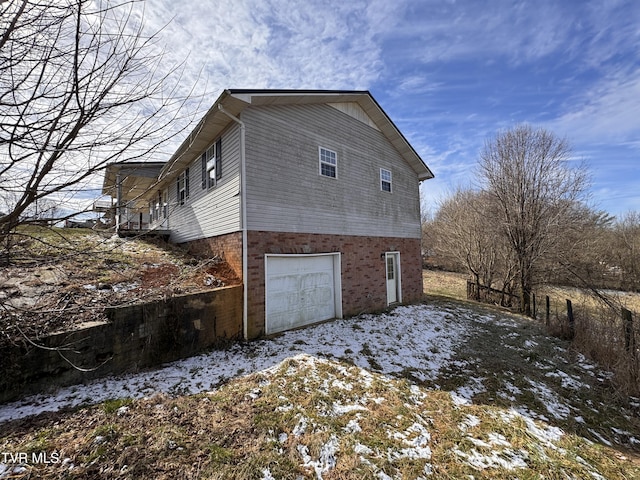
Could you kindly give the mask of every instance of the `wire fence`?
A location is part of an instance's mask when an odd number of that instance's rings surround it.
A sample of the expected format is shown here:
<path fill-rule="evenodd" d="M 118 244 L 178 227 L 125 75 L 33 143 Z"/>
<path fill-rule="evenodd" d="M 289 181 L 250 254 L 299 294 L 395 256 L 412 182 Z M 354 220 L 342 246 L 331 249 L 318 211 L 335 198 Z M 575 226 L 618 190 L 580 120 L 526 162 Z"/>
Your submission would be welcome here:
<path fill-rule="evenodd" d="M 613 372 L 616 385 L 629 394 L 640 395 L 640 319 L 638 319 L 638 305 L 630 301 L 620 292 L 587 291 L 576 289 L 549 288 L 532 294 L 532 317 L 544 324 L 546 328 L 552 335 L 571 341 L 574 348 L 587 357 L 598 362 Z M 520 303 L 518 296 L 467 281 L 467 295 L 469 299 L 513 309 L 518 308 Z"/>

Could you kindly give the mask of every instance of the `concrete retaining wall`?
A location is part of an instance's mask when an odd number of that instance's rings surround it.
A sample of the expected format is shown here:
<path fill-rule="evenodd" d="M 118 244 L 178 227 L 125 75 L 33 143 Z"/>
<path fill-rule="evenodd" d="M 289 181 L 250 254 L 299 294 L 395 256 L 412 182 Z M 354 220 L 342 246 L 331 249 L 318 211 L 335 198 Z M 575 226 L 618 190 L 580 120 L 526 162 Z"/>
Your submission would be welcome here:
<path fill-rule="evenodd" d="M 6 402 L 27 394 L 42 392 L 60 386 L 69 385 L 108 375 L 134 371 L 189 356 L 209 348 L 242 338 L 242 286 L 233 286 L 197 294 L 178 296 L 166 300 L 144 304 L 111 308 L 106 312 L 110 322 L 45 337 L 34 341 L 45 348 L 39 348 L 27 343 L 0 351 L 0 402 Z"/>

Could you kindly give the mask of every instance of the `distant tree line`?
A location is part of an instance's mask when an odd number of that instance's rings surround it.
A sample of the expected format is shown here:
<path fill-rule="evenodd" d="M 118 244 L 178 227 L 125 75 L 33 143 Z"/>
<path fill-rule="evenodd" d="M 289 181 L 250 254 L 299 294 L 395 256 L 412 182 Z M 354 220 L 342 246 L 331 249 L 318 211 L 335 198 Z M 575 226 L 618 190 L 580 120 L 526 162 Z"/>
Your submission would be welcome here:
<path fill-rule="evenodd" d="M 555 284 L 594 288 L 611 288 L 640 292 L 640 213 L 632 212 L 618 219 L 587 205 L 586 194 L 589 181 L 587 168 L 574 160 L 568 143 L 547 130 L 522 125 L 500 133 L 485 143 L 478 162 L 478 187 L 458 190 L 443 201 L 433 216 L 423 222 L 423 247 L 430 265 L 456 271 L 466 271 L 477 284 L 519 296 L 521 313 L 530 315 L 532 311 L 531 297 L 536 287 L 542 284 Z"/>

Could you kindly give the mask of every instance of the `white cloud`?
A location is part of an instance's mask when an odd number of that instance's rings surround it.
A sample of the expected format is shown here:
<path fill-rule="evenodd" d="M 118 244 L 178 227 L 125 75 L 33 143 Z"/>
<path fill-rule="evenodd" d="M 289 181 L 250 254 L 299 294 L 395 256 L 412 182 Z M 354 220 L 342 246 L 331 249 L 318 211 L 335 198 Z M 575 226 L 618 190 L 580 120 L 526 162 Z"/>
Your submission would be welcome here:
<path fill-rule="evenodd" d="M 150 29 L 155 29 L 172 19 L 161 35 L 171 55 L 177 60 L 187 58 L 188 72 L 193 72 L 202 67 L 208 80 L 208 91 L 218 92 L 224 88 L 366 88 L 378 75 L 382 67 L 377 35 L 394 24 L 398 3 L 381 1 L 337 2 L 311 1 L 298 3 L 275 0 L 222 0 L 217 2 L 172 2 L 166 1 L 149 3 L 146 13 L 146 20 Z"/>
<path fill-rule="evenodd" d="M 587 90 L 571 99 L 565 113 L 551 123 L 553 129 L 566 134 L 574 140 L 592 143 L 619 143 L 636 141 L 640 134 L 640 69 L 629 71 L 625 69 L 616 74 L 604 79 Z"/>

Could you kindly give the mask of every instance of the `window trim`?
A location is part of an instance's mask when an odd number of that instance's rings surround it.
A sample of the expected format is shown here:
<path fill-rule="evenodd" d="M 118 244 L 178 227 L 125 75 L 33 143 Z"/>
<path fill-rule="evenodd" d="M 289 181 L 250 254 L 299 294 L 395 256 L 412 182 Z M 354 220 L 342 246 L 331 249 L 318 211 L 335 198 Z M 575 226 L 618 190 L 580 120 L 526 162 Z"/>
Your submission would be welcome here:
<path fill-rule="evenodd" d="M 161 190 L 158 190 L 157 193 L 155 206 L 154 213 L 154 221 L 158 221 L 159 220 L 161 215 L 162 201 L 162 194 Z"/>
<path fill-rule="evenodd" d="M 324 177 L 338 179 L 338 169 L 337 171 L 338 157 L 337 152 L 336 152 L 325 147 L 320 146 L 318 147 L 319 169 L 319 175 Z M 335 163 L 332 163 L 323 159 L 323 152 L 328 152 L 333 158 Z M 323 172 L 323 165 L 333 169 L 334 175 L 328 175 Z"/>
<path fill-rule="evenodd" d="M 222 177 L 221 138 L 219 138 L 214 142 L 201 154 L 201 187 L 203 190 L 216 187 L 217 183 Z"/>
<path fill-rule="evenodd" d="M 385 168 L 380 168 L 380 190 L 389 193 L 393 193 L 393 183 L 392 170 Z M 383 174 L 383 172 L 388 173 L 388 180 Z M 388 189 L 385 188 L 385 184 L 388 184 Z"/>
<path fill-rule="evenodd" d="M 162 202 L 163 200 L 162 207 L 162 216 L 165 220 L 168 216 L 168 192 L 166 188 L 162 193 Z"/>
<path fill-rule="evenodd" d="M 190 195 L 190 170 L 188 166 L 187 168 L 178 175 L 176 187 L 177 187 L 177 203 L 180 205 L 185 205 Z M 182 192 L 185 192 L 183 197 Z"/>

